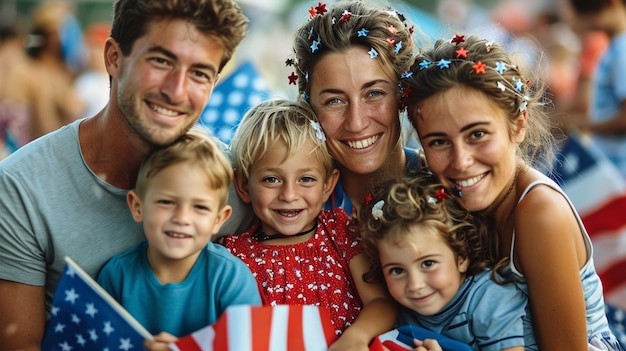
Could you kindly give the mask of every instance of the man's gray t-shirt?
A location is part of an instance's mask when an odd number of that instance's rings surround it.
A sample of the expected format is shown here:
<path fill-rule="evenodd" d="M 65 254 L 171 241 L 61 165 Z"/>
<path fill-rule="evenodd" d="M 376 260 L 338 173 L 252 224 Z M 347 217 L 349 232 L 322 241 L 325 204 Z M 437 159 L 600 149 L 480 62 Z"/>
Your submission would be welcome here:
<path fill-rule="evenodd" d="M 8 158 L 0 162 L 0 279 L 46 287 L 46 307 L 50 308 L 55 289 L 65 264 L 64 257 L 69 256 L 94 278 L 110 257 L 127 249 L 137 242 L 145 239 L 142 225 L 134 221 L 126 202 L 126 190 L 112 186 L 92 172 L 86 165 L 79 146 L 78 131 L 79 120 L 24 146 Z M 233 214 L 219 233 L 231 234 L 240 232 L 249 226 L 251 218 L 249 207 L 243 205 L 231 186 L 229 202 L 233 207 Z"/>

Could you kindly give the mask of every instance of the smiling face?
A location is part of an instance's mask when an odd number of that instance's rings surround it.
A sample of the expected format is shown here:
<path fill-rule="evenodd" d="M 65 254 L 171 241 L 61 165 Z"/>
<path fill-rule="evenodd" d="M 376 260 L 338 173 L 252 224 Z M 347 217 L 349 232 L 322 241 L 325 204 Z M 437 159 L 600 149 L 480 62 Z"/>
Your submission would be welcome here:
<path fill-rule="evenodd" d="M 368 174 L 378 171 L 383 166 L 399 143 L 400 130 L 399 107 L 399 93 L 398 82 L 383 71 L 378 60 L 369 56 L 368 50 L 362 47 L 353 47 L 344 51 L 327 53 L 316 64 L 310 75 L 310 102 L 321 123 L 327 138 L 327 144 L 330 152 L 339 163 L 342 169 L 356 174 Z"/>
<path fill-rule="evenodd" d="M 241 178 L 237 180 L 238 191 L 244 201 L 251 202 L 254 211 L 261 221 L 261 228 L 265 234 L 278 234 L 291 235 L 305 231 L 313 225 L 322 208 L 323 203 L 327 200 L 337 181 L 338 171 L 334 170 L 329 178 L 323 163 L 319 161 L 312 151 L 313 143 L 309 141 L 305 142 L 302 148 L 285 159 L 287 152 L 287 148 L 285 144 L 279 141 L 263 157 L 252 164 L 248 184 L 241 184 Z M 313 235 L 312 234 L 304 237 L 303 240 Z"/>
<path fill-rule="evenodd" d="M 160 171 L 149 180 L 145 193 L 141 199 L 134 191 L 129 192 L 127 199 L 134 218 L 137 222 L 143 222 L 145 234 L 150 243 L 148 253 L 151 265 L 155 266 L 157 262 L 180 261 L 187 261 L 193 265 L 199 253 L 230 215 L 231 209 L 229 205 L 223 206 L 224 190 L 211 188 L 207 173 L 200 166 L 194 165 L 189 162 L 179 162 L 165 168 Z"/>
<path fill-rule="evenodd" d="M 131 130 L 149 145 L 167 145 L 174 141 L 195 123 L 207 102 L 218 79 L 218 69 L 224 53 L 222 44 L 214 38 L 202 34 L 192 25 L 182 20 L 170 20 L 150 23 L 146 35 L 137 39 L 129 56 L 123 56 L 119 47 L 112 38 L 106 43 L 107 70 L 113 78 L 111 109 L 117 107 Z"/>
<path fill-rule="evenodd" d="M 468 267 L 468 261 L 463 259 L 457 259 L 454 253 L 444 240 L 441 234 L 432 226 L 421 224 L 417 224 L 410 227 L 408 233 L 403 233 L 403 240 L 397 241 L 398 235 L 387 236 L 378 242 L 379 257 L 385 281 L 391 296 L 400 304 L 424 316 L 436 314 L 448 303 L 453 299 L 464 280 L 464 275 Z"/>
<path fill-rule="evenodd" d="M 423 102 L 419 115 L 412 114 L 412 119 L 422 144 L 429 168 L 446 188 L 453 189 L 458 185 L 462 188 L 462 197 L 457 198 L 458 202 L 469 211 L 483 210 L 504 196 L 515 175 L 518 162 L 517 149 L 525 134 L 525 115 L 521 113 L 513 132 L 503 109 L 495 106 L 483 93 L 467 87 L 457 86 L 429 98 Z"/>

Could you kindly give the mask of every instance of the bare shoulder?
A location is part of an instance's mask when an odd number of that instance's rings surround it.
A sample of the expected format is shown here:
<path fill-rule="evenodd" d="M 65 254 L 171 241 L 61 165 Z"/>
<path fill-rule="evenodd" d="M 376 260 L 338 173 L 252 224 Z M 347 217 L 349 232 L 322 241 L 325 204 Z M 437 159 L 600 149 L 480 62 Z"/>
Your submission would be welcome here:
<path fill-rule="evenodd" d="M 575 221 L 574 210 L 569 204 L 564 193 L 545 183 L 540 183 L 533 185 L 531 189 L 527 189 L 531 184 L 537 181 L 541 181 L 551 183 L 552 181 L 547 177 L 535 170 L 531 168 L 519 183 L 518 191 L 521 197 L 521 191 L 528 190 L 523 199 L 519 200 L 515 213 L 516 223 L 521 222 L 548 220 L 551 222 L 555 220 L 554 215 L 561 215 Z"/>
<path fill-rule="evenodd" d="M 576 216 L 575 210 L 571 207 L 564 194 L 551 186 L 544 184 L 537 184 L 530 189 L 525 196 L 517 205 L 515 212 L 515 218 L 516 246 L 523 261 L 524 256 L 527 263 L 532 255 L 532 261 L 543 262 L 548 259 L 561 259 L 565 256 L 578 261 L 576 266 L 581 267 L 586 260 L 586 251 L 582 231 Z M 539 176 L 533 176 L 533 181 L 527 182 L 526 187 L 535 180 L 547 180 L 545 176 L 539 174 Z"/>

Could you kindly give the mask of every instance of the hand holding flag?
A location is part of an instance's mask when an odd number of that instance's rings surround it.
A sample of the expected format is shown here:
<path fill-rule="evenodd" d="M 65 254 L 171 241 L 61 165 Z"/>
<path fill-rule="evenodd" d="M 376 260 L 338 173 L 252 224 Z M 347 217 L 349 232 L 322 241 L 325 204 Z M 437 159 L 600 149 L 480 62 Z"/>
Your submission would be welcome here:
<path fill-rule="evenodd" d="M 466 344 L 452 339 L 442 335 L 414 325 L 404 325 L 393 330 L 378 336 L 372 343 L 369 349 L 371 351 L 382 351 L 386 349 L 392 351 L 409 351 L 414 349 L 413 342 L 414 339 L 422 340 L 429 339 L 437 340 L 443 351 L 472 351 L 472 348 Z"/>
<path fill-rule="evenodd" d="M 151 334 L 144 328 L 119 304 L 70 258 L 66 257 L 66 267 L 55 292 L 50 319 L 47 324 L 41 349 L 47 351 L 98 350 L 121 350 L 125 351 L 144 350 L 143 343 L 144 339 L 152 339 Z"/>

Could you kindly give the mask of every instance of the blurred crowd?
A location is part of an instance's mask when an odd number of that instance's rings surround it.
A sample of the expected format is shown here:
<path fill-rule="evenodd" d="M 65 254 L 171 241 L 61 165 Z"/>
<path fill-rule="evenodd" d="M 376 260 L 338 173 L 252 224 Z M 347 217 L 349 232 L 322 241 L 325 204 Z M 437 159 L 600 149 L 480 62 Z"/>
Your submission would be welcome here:
<path fill-rule="evenodd" d="M 108 99 L 108 78 L 103 61 L 103 45 L 109 33 L 108 23 L 93 23 L 84 28 L 76 17 L 74 5 L 70 2 L 43 2 L 32 11 L 28 18 L 19 18 L 4 19 L 0 26 L 0 158 L 4 157 L 30 141 L 78 118 L 93 114 L 103 107 Z"/>
<path fill-rule="evenodd" d="M 1 19 L 0 24 L 0 159 L 32 140 L 78 118 L 96 114 L 108 99 L 108 77 L 103 65 L 103 44 L 108 35 L 108 23 L 86 23 L 76 16 L 76 3 L 67 1 L 43 1 L 22 18 Z M 578 29 L 567 1 L 519 0 L 498 1 L 494 6 L 484 7 L 471 0 L 438 0 L 435 11 L 419 9 L 419 2 L 405 3 L 389 1 L 394 7 L 406 10 L 406 15 L 427 38 L 450 37 L 459 32 L 482 35 L 507 44 L 513 52 L 523 55 L 529 69 L 543 68 L 553 104 L 555 121 L 562 120 L 575 111 L 585 113 L 588 108 L 588 83 L 598 58 L 609 43 L 605 33 L 588 33 Z M 290 72 L 283 63 L 289 57 L 293 28 L 307 16 L 307 9 L 314 2 L 306 1 L 294 4 L 284 1 L 257 2 L 242 0 L 241 5 L 252 20 L 249 34 L 230 66 L 246 61 L 253 64 L 271 95 L 295 97 L 296 89 L 290 85 L 287 78 Z"/>

